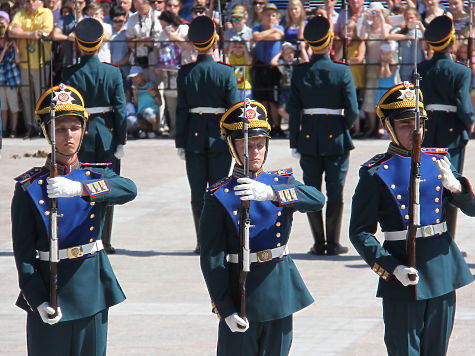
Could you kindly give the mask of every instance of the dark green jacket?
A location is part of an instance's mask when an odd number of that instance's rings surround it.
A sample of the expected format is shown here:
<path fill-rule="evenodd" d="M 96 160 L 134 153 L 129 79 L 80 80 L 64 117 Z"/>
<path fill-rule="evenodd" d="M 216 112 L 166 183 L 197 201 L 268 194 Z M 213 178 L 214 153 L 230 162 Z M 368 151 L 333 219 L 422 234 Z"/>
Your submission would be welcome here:
<path fill-rule="evenodd" d="M 46 179 L 49 175 L 49 170 L 44 167 L 37 167 L 18 177 L 11 208 L 13 248 L 19 279 L 20 294 L 16 303 L 22 309 L 35 312 L 38 305 L 49 300 L 49 262 L 36 259 L 36 251 L 49 251 L 49 220 L 48 216 L 49 201 L 46 195 Z M 58 198 L 59 213 L 64 215 L 60 218 L 59 233 L 59 248 L 62 249 L 100 240 L 104 222 L 106 206 L 126 203 L 134 199 L 137 193 L 135 184 L 131 180 L 119 176 L 104 165 L 94 166 L 87 165 L 73 172 L 94 179 L 79 180 L 85 185 L 101 181 L 103 189 L 95 189 L 97 196 L 93 197 Z M 102 251 L 74 259 L 61 260 L 58 267 L 58 302 L 63 314 L 61 321 L 74 320 L 93 315 L 124 300 L 125 296 L 114 274 L 106 253 Z M 71 231 L 65 237 L 64 231 Z"/>
<path fill-rule="evenodd" d="M 397 265 L 407 265 L 406 240 L 386 241 L 381 245 L 374 235 L 379 224 L 382 231 L 401 231 L 407 229 L 409 200 L 408 190 L 410 166 L 410 158 L 405 158 L 406 164 L 404 169 L 400 166 L 394 166 L 393 162 L 400 160 L 402 156 L 386 154 L 376 156 L 361 167 L 359 174 L 360 178 L 354 194 L 349 232 L 351 241 L 361 256 L 380 277 L 377 297 L 412 300 L 415 298 L 419 300 L 434 298 L 448 293 L 471 282 L 473 277 L 458 248 L 448 232 L 431 237 L 416 239 L 416 266 L 420 279 L 415 289 L 416 298 L 413 286 L 404 287 L 392 273 Z M 468 216 L 475 216 L 475 198 L 469 182 L 454 171 L 464 187 L 464 192 L 460 194 L 452 194 L 443 188 L 432 158 L 440 159 L 440 156 L 426 157 L 423 153 L 422 174 L 420 187 L 421 213 L 421 226 L 431 225 L 445 220 L 445 207 L 450 203 L 458 207 Z"/>
<path fill-rule="evenodd" d="M 435 53 L 431 59 L 423 62 L 418 65 L 418 70 L 422 78 L 420 85 L 423 95 L 423 101 L 425 106 L 432 104 L 442 104 L 456 106 L 458 112 L 454 113 L 439 111 L 427 111 L 428 119 L 426 123 L 426 130 L 423 145 L 427 147 L 446 147 L 450 149 L 463 147 L 469 139 L 469 132 L 473 119 L 473 109 L 471 103 L 470 93 L 471 83 L 471 72 L 469 68 L 462 64 L 452 60 L 450 54 L 446 53 Z"/>
<path fill-rule="evenodd" d="M 310 62 L 297 65 L 293 72 L 291 83 L 291 92 L 288 107 L 289 114 L 290 148 L 297 148 L 301 154 L 326 156 L 335 155 L 340 155 L 354 148 L 349 131 L 358 114 L 358 104 L 352 75 L 348 65 L 332 62 L 328 55 L 314 55 Z M 309 108 L 345 109 L 344 116 L 330 115 L 303 115 L 303 109 Z"/>
<path fill-rule="evenodd" d="M 237 88 L 237 84 L 233 67 L 220 62 L 215 62 L 211 55 L 199 55 L 196 62 L 185 65 L 178 71 L 177 84 L 178 99 L 176 114 L 176 130 L 175 143 L 177 148 L 183 148 L 187 150 L 200 153 L 205 151 L 220 152 L 228 151 L 227 146 L 220 134 L 219 123 L 222 114 L 217 115 L 211 114 L 189 114 L 190 109 L 198 107 L 228 108 L 240 100 Z"/>
<path fill-rule="evenodd" d="M 237 177 L 233 176 L 222 180 L 209 189 L 205 196 L 204 210 L 200 222 L 201 267 L 211 299 L 221 317 L 224 318 L 238 311 L 237 304 L 239 272 L 238 264 L 226 262 L 226 254 L 237 254 L 239 250 L 238 224 L 240 200 L 233 192 Z M 291 193 L 286 199 L 283 194 L 277 203 L 251 201 L 251 224 L 255 226 L 250 231 L 250 251 L 255 252 L 287 244 L 289 238 L 294 212 L 298 211 L 303 213 L 321 210 L 326 199 L 316 188 L 304 185 L 293 178 L 287 170 L 259 174 L 256 180 L 272 186 L 278 197 L 284 189 Z M 313 300 L 306 287 L 290 255 L 267 262 L 251 264 L 251 270 L 248 274 L 246 288 L 247 292 L 247 317 L 250 322 L 261 322 L 283 318 L 311 304 Z"/>
<path fill-rule="evenodd" d="M 127 134 L 126 109 L 126 103 L 122 77 L 120 69 L 110 64 L 100 62 L 98 56 L 82 56 L 80 63 L 63 71 L 61 78 L 62 83 L 69 85 L 77 89 L 83 97 L 87 108 L 112 106 L 114 111 L 104 114 L 94 114 L 89 117 L 88 129 L 81 146 L 81 152 L 91 153 L 97 150 L 108 151 L 115 151 L 118 144 L 125 145 Z"/>

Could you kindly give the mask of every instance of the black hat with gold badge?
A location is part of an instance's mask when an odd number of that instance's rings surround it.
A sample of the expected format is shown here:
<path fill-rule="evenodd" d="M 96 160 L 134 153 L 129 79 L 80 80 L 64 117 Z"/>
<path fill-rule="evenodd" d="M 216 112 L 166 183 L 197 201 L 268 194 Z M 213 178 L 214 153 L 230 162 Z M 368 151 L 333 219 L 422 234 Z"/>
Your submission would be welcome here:
<path fill-rule="evenodd" d="M 199 51 L 207 51 L 216 41 L 219 37 L 216 32 L 214 23 L 210 17 L 206 16 L 198 16 L 193 20 L 189 26 L 188 36 L 194 47 Z"/>
<path fill-rule="evenodd" d="M 98 21 L 92 18 L 85 18 L 77 24 L 74 31 L 77 45 L 82 51 L 92 53 L 97 51 L 101 47 L 103 39 L 104 30 L 102 24 Z"/>
<path fill-rule="evenodd" d="M 393 142 L 399 145 L 399 141 L 395 133 L 394 126 L 394 121 L 415 118 L 416 106 L 416 92 L 413 84 L 406 81 L 405 82 L 397 85 L 389 89 L 381 98 L 376 106 L 376 113 L 390 136 Z M 422 122 L 426 119 L 426 112 L 424 108 L 422 93 L 419 88 L 419 111 L 421 116 Z"/>
<path fill-rule="evenodd" d="M 333 38 L 334 34 L 331 30 L 330 22 L 325 18 L 321 16 L 318 16 L 311 19 L 305 26 L 303 35 L 305 40 L 314 51 L 319 51 L 323 50 L 329 46 Z"/>
<path fill-rule="evenodd" d="M 233 156 L 238 164 L 242 166 L 242 164 L 236 151 L 234 140 L 239 140 L 244 138 L 243 127 L 243 120 L 248 119 L 248 137 L 264 137 L 269 139 L 271 127 L 268 121 L 266 108 L 259 102 L 246 98 L 244 102 L 242 101 L 235 104 L 224 113 L 220 121 L 220 125 L 221 135 L 224 136 Z"/>
<path fill-rule="evenodd" d="M 424 38 L 431 48 L 435 51 L 442 51 L 446 49 L 449 45 L 455 41 L 455 31 L 452 19 L 446 15 L 442 15 L 435 18 L 429 23 L 424 34 Z"/>

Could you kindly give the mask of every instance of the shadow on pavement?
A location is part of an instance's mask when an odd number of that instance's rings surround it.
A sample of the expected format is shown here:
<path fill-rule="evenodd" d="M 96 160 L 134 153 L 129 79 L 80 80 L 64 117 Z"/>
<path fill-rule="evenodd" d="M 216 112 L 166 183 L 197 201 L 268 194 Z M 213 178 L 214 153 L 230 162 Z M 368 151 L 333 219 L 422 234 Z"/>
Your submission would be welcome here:
<path fill-rule="evenodd" d="M 143 251 L 137 250 L 117 249 L 116 247 L 116 255 L 121 255 L 137 257 L 142 257 L 165 256 L 194 256 L 198 257 L 198 255 L 191 251 L 175 251 L 163 252 L 152 250 L 145 250 Z"/>
<path fill-rule="evenodd" d="M 314 260 L 335 261 L 348 261 L 361 260 L 361 256 L 352 255 L 344 256 L 340 255 L 332 256 L 319 256 L 307 253 L 293 253 L 289 255 L 294 259 L 303 260 Z"/>

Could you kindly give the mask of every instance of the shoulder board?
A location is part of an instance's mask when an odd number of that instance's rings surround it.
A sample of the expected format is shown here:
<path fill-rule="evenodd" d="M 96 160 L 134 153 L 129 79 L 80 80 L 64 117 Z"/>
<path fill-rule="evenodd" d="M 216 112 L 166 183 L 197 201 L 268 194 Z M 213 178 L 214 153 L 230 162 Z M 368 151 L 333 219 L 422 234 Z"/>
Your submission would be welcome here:
<path fill-rule="evenodd" d="M 456 60 L 454 60 L 454 62 L 462 65 L 465 67 L 467 67 L 467 64 Z"/>
<path fill-rule="evenodd" d="M 110 163 L 81 163 L 82 166 L 90 167 L 94 167 L 105 168 L 113 163 L 108 162 Z"/>
<path fill-rule="evenodd" d="M 101 62 L 105 64 L 106 64 L 119 68 L 119 65 L 112 63 L 106 62 Z"/>
<path fill-rule="evenodd" d="M 335 63 L 341 64 L 347 66 L 350 64 L 344 62 L 333 60 L 334 64 Z"/>
<path fill-rule="evenodd" d="M 283 169 L 268 171 L 266 171 L 267 174 L 272 175 L 285 176 L 292 175 L 293 173 L 293 169 L 291 168 L 286 168 L 288 169 Z"/>
<path fill-rule="evenodd" d="M 422 152 L 430 154 L 447 154 L 448 152 L 448 148 L 422 148 L 421 151 Z"/>
<path fill-rule="evenodd" d="M 219 63 L 230 67 L 234 68 L 234 66 L 228 63 L 227 63 L 220 61 L 216 61 L 216 63 Z"/>
<path fill-rule="evenodd" d="M 22 174 L 15 178 L 14 178 L 18 183 L 23 184 L 38 176 L 47 169 L 44 167 L 35 167 Z"/>
<path fill-rule="evenodd" d="M 362 165 L 362 166 L 367 167 L 371 167 L 378 163 L 384 158 L 385 158 L 386 154 L 384 153 L 380 154 L 375 155 L 373 158 L 372 158 L 363 164 Z"/>
<path fill-rule="evenodd" d="M 228 177 L 226 177 L 218 181 L 212 185 L 207 189 L 207 192 L 213 192 L 217 190 L 224 185 L 229 182 L 232 178 L 232 176 Z"/>

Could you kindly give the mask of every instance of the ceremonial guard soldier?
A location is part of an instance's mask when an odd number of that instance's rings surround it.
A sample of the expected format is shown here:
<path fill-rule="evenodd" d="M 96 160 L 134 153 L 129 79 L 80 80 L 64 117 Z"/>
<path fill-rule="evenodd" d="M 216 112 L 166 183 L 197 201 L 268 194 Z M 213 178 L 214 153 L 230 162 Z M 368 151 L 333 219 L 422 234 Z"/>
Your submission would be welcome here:
<path fill-rule="evenodd" d="M 419 64 L 418 71 L 422 77 L 421 88 L 430 120 L 426 124 L 424 143 L 424 147 L 443 147 L 448 148 L 450 160 L 452 164 L 458 172 L 462 173 L 464 159 L 465 147 L 469 139 L 473 116 L 470 94 L 471 84 L 471 72 L 470 68 L 461 63 L 452 60 L 451 54 L 455 48 L 455 32 L 452 19 L 445 15 L 437 17 L 431 21 L 425 32 L 425 39 L 434 53 L 432 58 Z M 447 222 L 449 230 L 454 238 L 457 216 L 457 208 L 453 206 L 447 206 Z"/>
<path fill-rule="evenodd" d="M 175 140 L 178 156 L 186 161 L 186 169 L 191 192 L 191 203 L 195 227 L 198 235 L 198 227 L 203 204 L 204 194 L 208 186 L 229 174 L 231 163 L 231 157 L 225 142 L 220 136 L 219 125 L 220 116 L 225 112 L 226 108 L 239 101 L 236 78 L 232 66 L 219 62 L 215 62 L 212 56 L 218 36 L 213 22 L 208 16 L 199 16 L 192 21 L 189 28 L 188 36 L 193 45 L 199 52 L 196 62 L 185 65 L 178 71 L 177 84 L 178 99 L 176 117 L 176 133 Z M 199 254 L 199 244 L 194 251 Z"/>
<path fill-rule="evenodd" d="M 131 180 L 121 177 L 103 163 L 80 163 L 77 154 L 86 129 L 88 116 L 81 94 L 72 87 L 61 84 L 46 91 L 40 98 L 36 106 L 36 118 L 53 149 L 44 166 L 34 168 L 16 178 L 17 182 L 11 208 L 13 240 L 13 249 L 19 277 L 20 294 L 16 304 L 27 312 L 27 343 L 29 355 L 63 356 L 68 355 L 86 356 L 106 354 L 108 315 L 108 308 L 125 300 L 125 296 L 115 276 L 101 241 L 106 205 L 125 204 L 136 197 L 136 186 Z M 54 262 L 57 273 L 52 274 Z M 55 128 L 51 130 L 52 120 Z M 53 283 L 54 288 L 47 287 Z"/>
<path fill-rule="evenodd" d="M 86 18 L 77 24 L 75 30 L 76 44 L 81 54 L 80 62 L 62 72 L 62 82 L 72 86 L 80 92 L 88 106 L 86 110 L 90 117 L 84 136 L 84 141 L 79 152 L 79 159 L 84 162 L 112 163 L 111 167 L 118 175 L 120 171 L 120 159 L 124 157 L 124 147 L 127 135 L 126 104 L 122 76 L 119 68 L 107 63 L 101 63 L 97 55 L 103 40 L 103 25 L 93 18 Z M 111 244 L 111 234 L 113 214 L 113 206 L 107 208 L 103 237 L 104 247 L 108 253 L 116 253 Z"/>
<path fill-rule="evenodd" d="M 387 152 L 375 156 L 361 167 L 359 182 L 354 192 L 350 226 L 350 239 L 358 252 L 379 277 L 377 296 L 382 298 L 383 314 L 385 326 L 385 339 L 388 355 L 409 356 L 437 356 L 446 354 L 449 338 L 453 327 L 455 312 L 455 290 L 472 282 L 473 277 L 460 252 L 447 229 L 446 215 L 448 203 L 455 205 L 468 215 L 475 216 L 475 205 L 474 194 L 469 181 L 457 173 L 447 158 L 447 150 L 442 148 L 423 148 L 420 153 L 420 185 L 416 192 L 420 208 L 420 224 L 415 233 L 415 267 L 407 267 L 410 261 L 406 249 L 410 211 L 409 183 L 413 178 L 411 171 L 411 154 L 413 147 L 412 135 L 415 130 L 416 93 L 413 85 L 406 82 L 392 88 L 383 95 L 377 106 L 377 114 L 391 138 Z M 378 222 L 383 232 L 385 242 L 381 245 L 374 235 L 377 229 Z M 420 113 L 425 116 L 424 105 L 419 102 Z"/>
<path fill-rule="evenodd" d="M 217 354 L 229 356 L 288 355 L 292 339 L 292 314 L 311 304 L 313 300 L 288 252 L 287 246 L 294 212 L 305 212 L 322 210 L 325 200 L 324 196 L 314 187 L 304 185 L 293 178 L 291 168 L 264 172 L 263 167 L 268 151 L 270 125 L 265 108 L 260 102 L 250 101 L 245 110 L 241 101 L 226 111 L 221 120 L 221 130 L 236 161 L 232 176 L 225 178 L 211 186 L 207 192 L 200 226 L 201 266 L 211 299 L 220 318 L 218 337 Z M 246 295 L 244 300 L 237 282 L 241 280 L 241 257 L 240 235 L 243 227 L 241 204 L 249 200 L 250 227 L 248 247 L 250 268 L 245 285 Z M 243 121 L 244 112 L 249 121 L 248 140 L 248 159 L 249 177 L 245 179 L 245 160 L 244 156 Z M 241 314 L 244 302 L 248 317 Z"/>
<path fill-rule="evenodd" d="M 296 66 L 292 75 L 289 105 L 289 120 L 290 146 L 293 156 L 300 159 L 304 183 L 315 187 L 321 191 L 322 176 L 325 172 L 327 196 L 326 216 L 324 229 L 322 211 L 307 214 L 315 243 L 309 252 L 318 255 L 336 255 L 348 252 L 348 248 L 339 244 L 343 204 L 343 189 L 349 163 L 349 151 L 354 148 L 349 130 L 358 115 L 358 104 L 351 71 L 345 64 L 332 62 L 328 54 L 332 47 L 333 32 L 331 32 L 328 20 L 323 17 L 316 17 L 309 21 L 304 30 L 304 37 L 314 53 L 310 61 Z"/>

